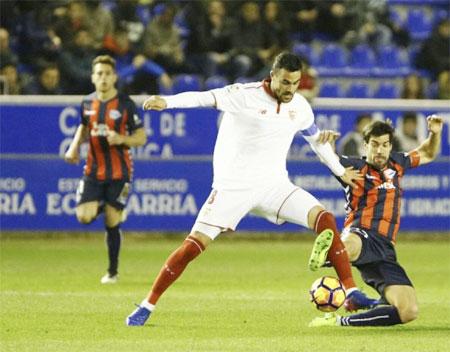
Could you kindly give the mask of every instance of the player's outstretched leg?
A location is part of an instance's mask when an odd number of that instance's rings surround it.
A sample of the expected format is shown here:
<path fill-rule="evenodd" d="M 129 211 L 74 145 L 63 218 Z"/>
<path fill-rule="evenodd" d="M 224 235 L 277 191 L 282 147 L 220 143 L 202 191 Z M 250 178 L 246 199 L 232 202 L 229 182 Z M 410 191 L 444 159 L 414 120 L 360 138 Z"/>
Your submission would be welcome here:
<path fill-rule="evenodd" d="M 344 317 L 342 317 L 333 313 L 328 313 L 323 317 L 318 317 L 312 320 L 309 326 L 312 327 L 341 326 L 389 326 L 403 323 L 402 322 L 396 307 L 392 306 L 380 306 L 369 311 Z"/>
<path fill-rule="evenodd" d="M 322 210 L 317 214 L 314 230 L 319 234 L 314 245 L 309 264 L 310 270 L 316 270 L 329 259 L 345 289 L 349 302 L 354 302 L 354 309 L 368 309 L 374 307 L 379 301 L 367 297 L 361 292 L 357 288 L 353 278 L 349 258 L 344 245 L 341 240 L 334 216 L 326 210 Z"/>
<path fill-rule="evenodd" d="M 134 312 L 127 317 L 126 322 L 127 326 L 140 326 L 144 325 L 154 309 L 156 304 L 160 297 L 166 290 L 181 274 L 187 266 L 189 262 L 196 258 L 200 254 L 204 251 L 205 247 L 198 239 L 190 235 L 185 240 L 182 245 L 171 254 L 162 268 L 154 283 L 152 288 L 147 297 L 138 307 Z"/>

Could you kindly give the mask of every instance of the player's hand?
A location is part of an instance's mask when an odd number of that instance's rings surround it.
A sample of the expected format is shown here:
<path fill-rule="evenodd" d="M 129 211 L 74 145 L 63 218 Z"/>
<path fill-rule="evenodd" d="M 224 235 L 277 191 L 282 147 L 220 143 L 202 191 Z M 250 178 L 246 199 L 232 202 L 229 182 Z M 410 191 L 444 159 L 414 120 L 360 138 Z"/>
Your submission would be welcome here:
<path fill-rule="evenodd" d="M 116 132 L 112 130 L 108 129 L 107 132 L 107 140 L 110 146 L 111 145 L 120 145 L 124 143 L 124 136 L 119 134 Z"/>
<path fill-rule="evenodd" d="M 361 181 L 365 178 L 364 177 L 360 171 L 350 166 L 350 167 L 345 168 L 346 171 L 345 171 L 344 175 L 340 177 L 343 182 L 349 185 L 353 188 L 357 188 L 359 187 L 357 181 Z"/>
<path fill-rule="evenodd" d="M 341 134 L 338 132 L 331 130 L 324 130 L 322 131 L 321 131 L 318 138 L 317 143 L 322 144 L 331 143 L 329 144 L 334 145 L 335 141 L 339 138 Z"/>
<path fill-rule="evenodd" d="M 78 150 L 74 150 L 70 149 L 65 153 L 64 158 L 64 160 L 69 163 L 74 164 L 78 164 L 80 161 Z"/>
<path fill-rule="evenodd" d="M 156 95 L 153 95 L 144 101 L 143 106 L 143 110 L 156 110 L 160 111 L 166 108 L 167 106 L 165 99 L 160 96 Z"/>
<path fill-rule="evenodd" d="M 442 131 L 443 125 L 443 119 L 440 117 L 436 115 L 431 115 L 427 117 L 427 124 L 428 130 L 432 133 L 439 133 Z"/>

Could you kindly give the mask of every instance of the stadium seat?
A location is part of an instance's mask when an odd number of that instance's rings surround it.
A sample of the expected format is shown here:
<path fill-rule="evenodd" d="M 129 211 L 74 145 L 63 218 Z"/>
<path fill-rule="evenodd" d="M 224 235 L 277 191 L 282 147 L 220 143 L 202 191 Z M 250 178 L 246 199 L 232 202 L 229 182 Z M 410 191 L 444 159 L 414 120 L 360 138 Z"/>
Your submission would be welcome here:
<path fill-rule="evenodd" d="M 300 43 L 298 42 L 293 45 L 292 50 L 293 53 L 306 59 L 307 59 L 312 66 L 317 66 L 318 64 L 318 58 L 313 49 L 310 45 L 304 43 Z"/>
<path fill-rule="evenodd" d="M 412 38 L 417 40 L 421 40 L 425 39 L 430 35 L 432 28 L 432 21 L 424 9 L 420 8 L 411 8 L 408 13 L 406 24 L 407 24 L 407 28 Z"/>
<path fill-rule="evenodd" d="M 316 68 L 318 70 L 319 74 L 323 76 L 330 75 L 342 74 L 342 70 L 347 64 L 347 54 L 345 50 L 341 46 L 334 44 L 327 44 L 323 49 L 321 53 L 318 65 Z"/>
<path fill-rule="evenodd" d="M 338 82 L 326 82 L 321 85 L 319 92 L 319 97 L 336 98 L 343 97 L 343 95 L 341 87 Z"/>
<path fill-rule="evenodd" d="M 346 93 L 346 97 L 349 98 L 368 98 L 370 97 L 368 84 L 367 84 L 363 82 L 353 82 L 355 83 L 351 83 Z"/>
<path fill-rule="evenodd" d="M 255 80 L 250 77 L 237 77 L 234 81 L 234 83 L 240 83 L 244 84 L 245 83 L 254 82 Z"/>
<path fill-rule="evenodd" d="M 410 72 L 409 57 L 405 51 L 401 51 L 400 49 L 393 45 L 389 45 L 381 48 L 378 54 L 377 66 L 374 70 L 373 73 L 380 76 L 393 76 L 406 75 Z"/>
<path fill-rule="evenodd" d="M 377 90 L 375 92 L 373 97 L 379 99 L 395 99 L 399 98 L 399 90 L 397 86 L 393 83 L 389 82 L 382 82 L 379 86 Z"/>
<path fill-rule="evenodd" d="M 347 70 L 350 75 L 359 76 L 364 76 L 368 75 L 375 66 L 375 55 L 373 51 L 369 45 L 361 44 L 356 46 L 351 50 L 350 57 L 350 66 Z"/>
<path fill-rule="evenodd" d="M 184 74 L 179 74 L 174 78 L 173 83 L 173 93 L 176 94 L 181 92 L 190 91 L 200 91 L 202 87 L 202 83 L 200 77 L 196 75 Z"/>
<path fill-rule="evenodd" d="M 221 88 L 229 84 L 229 82 L 227 78 L 223 76 L 216 75 L 210 77 L 205 80 L 205 90 L 209 90 L 219 88 Z"/>

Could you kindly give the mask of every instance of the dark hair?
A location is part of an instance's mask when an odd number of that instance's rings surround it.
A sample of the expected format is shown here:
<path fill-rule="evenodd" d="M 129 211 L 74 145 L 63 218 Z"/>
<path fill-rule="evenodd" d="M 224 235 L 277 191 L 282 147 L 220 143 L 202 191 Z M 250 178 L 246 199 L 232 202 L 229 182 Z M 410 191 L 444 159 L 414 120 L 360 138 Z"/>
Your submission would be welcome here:
<path fill-rule="evenodd" d="M 355 121 L 356 126 L 357 125 L 362 121 L 365 119 L 371 119 L 372 117 L 370 113 L 362 113 L 358 115 Z"/>
<path fill-rule="evenodd" d="M 300 57 L 296 55 L 289 52 L 283 52 L 276 56 L 272 68 L 273 71 L 281 69 L 284 69 L 290 72 L 299 71 L 303 70 L 302 69 L 302 61 Z"/>
<path fill-rule="evenodd" d="M 417 122 L 417 114 L 414 112 L 405 112 L 402 117 L 402 122 L 404 123 L 408 121 L 409 121 Z"/>
<path fill-rule="evenodd" d="M 387 134 L 389 135 L 389 142 L 391 143 L 393 142 L 394 134 L 394 130 L 393 126 L 389 123 L 384 121 L 375 121 L 366 126 L 366 127 L 363 132 L 363 137 L 365 142 L 368 143 L 371 136 L 378 137 Z"/>
<path fill-rule="evenodd" d="M 92 70 L 94 70 L 95 65 L 100 63 L 110 65 L 113 69 L 114 71 L 116 68 L 116 61 L 111 56 L 107 55 L 100 55 L 95 58 L 92 63 Z"/>

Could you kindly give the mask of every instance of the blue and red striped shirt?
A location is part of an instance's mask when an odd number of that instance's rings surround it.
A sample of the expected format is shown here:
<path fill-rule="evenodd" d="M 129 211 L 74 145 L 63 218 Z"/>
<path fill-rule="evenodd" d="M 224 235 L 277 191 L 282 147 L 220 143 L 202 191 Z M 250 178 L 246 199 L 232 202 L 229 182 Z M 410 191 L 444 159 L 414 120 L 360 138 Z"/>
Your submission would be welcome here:
<path fill-rule="evenodd" d="M 143 127 L 142 122 L 138 116 L 135 104 L 130 97 L 124 94 L 119 94 L 107 101 L 100 101 L 95 92 L 83 98 L 81 106 L 81 124 L 87 127 L 89 132 L 89 147 L 87 161 L 84 170 L 84 175 L 93 177 L 99 181 L 112 180 L 121 180 L 130 181 L 132 176 L 133 169 L 131 156 L 128 147 L 124 145 L 118 145 L 110 146 L 107 140 L 107 129 L 113 130 L 117 133 L 123 135 L 131 134 L 137 129 Z"/>
<path fill-rule="evenodd" d="M 391 153 L 388 162 L 384 169 L 380 170 L 368 164 L 364 158 L 353 158 L 344 156 L 340 156 L 341 164 L 345 167 L 352 166 L 363 174 L 364 180 L 358 182 L 359 188 L 352 188 L 338 179 L 344 188 L 346 199 L 346 218 L 344 224 L 344 228 L 355 227 L 374 231 L 395 243 L 400 223 L 401 199 L 402 195 L 401 180 L 406 170 L 418 166 L 420 160 L 418 151 L 414 151 L 409 153 Z"/>

